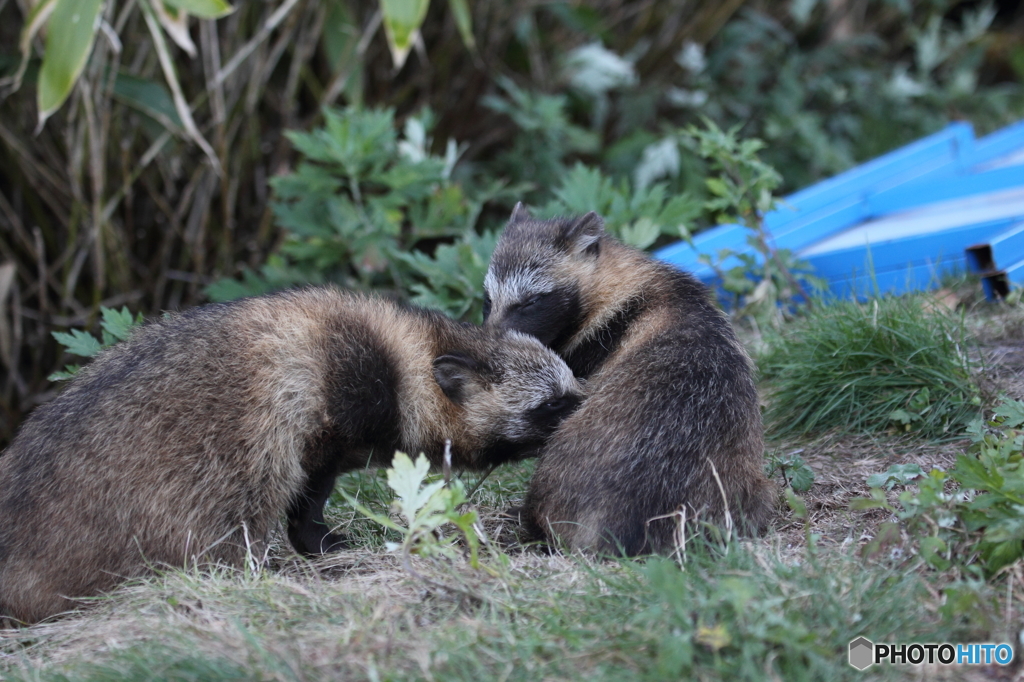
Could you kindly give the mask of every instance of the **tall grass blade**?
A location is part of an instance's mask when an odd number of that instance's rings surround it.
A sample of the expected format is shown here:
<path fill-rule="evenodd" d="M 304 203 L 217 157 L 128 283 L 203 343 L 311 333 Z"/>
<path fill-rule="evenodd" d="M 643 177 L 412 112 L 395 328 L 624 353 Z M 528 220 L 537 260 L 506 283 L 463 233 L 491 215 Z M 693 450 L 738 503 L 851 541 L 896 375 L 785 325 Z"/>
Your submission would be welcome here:
<path fill-rule="evenodd" d="M 154 44 L 164 76 L 171 91 L 176 110 L 188 135 L 202 150 L 206 155 L 218 176 L 222 173 L 221 165 L 216 154 L 210 145 L 199 131 L 192 116 L 191 109 L 183 94 L 177 75 L 173 59 L 152 5 L 146 0 L 140 0 L 139 5 L 142 10 Z M 151 0 L 156 3 L 161 0 Z"/>

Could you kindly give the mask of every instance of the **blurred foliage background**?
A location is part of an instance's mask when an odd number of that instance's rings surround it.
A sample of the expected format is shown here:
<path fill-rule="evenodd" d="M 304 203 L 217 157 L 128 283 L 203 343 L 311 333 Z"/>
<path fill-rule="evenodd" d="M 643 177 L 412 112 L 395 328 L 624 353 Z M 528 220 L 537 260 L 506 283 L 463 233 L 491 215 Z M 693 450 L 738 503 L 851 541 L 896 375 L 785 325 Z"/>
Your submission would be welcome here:
<path fill-rule="evenodd" d="M 436 0 L 412 22 L 405 62 L 396 67 L 395 8 L 427 6 L 422 1 L 292 0 L 235 1 L 233 8 L 217 0 L 111 0 L 98 4 L 94 35 L 65 101 L 44 103 L 58 24 L 69 0 L 0 0 L 0 446 L 6 443 L 23 414 L 53 393 L 45 378 L 63 363 L 52 329 L 99 326 L 101 305 L 150 314 L 307 281 L 334 281 L 352 287 L 389 289 L 471 321 L 479 316 L 479 283 L 497 233 L 515 200 L 525 200 L 542 215 L 593 208 L 608 216 L 610 229 L 628 242 L 645 249 L 694 233 L 724 217 L 707 181 L 709 163 L 692 145 L 693 124 L 765 141 L 759 156 L 777 170 L 785 193 L 964 118 L 983 133 L 1024 117 L 1024 13 L 1015 2 L 987 3 L 946 0 L 595 0 L 588 2 L 537 0 Z"/>

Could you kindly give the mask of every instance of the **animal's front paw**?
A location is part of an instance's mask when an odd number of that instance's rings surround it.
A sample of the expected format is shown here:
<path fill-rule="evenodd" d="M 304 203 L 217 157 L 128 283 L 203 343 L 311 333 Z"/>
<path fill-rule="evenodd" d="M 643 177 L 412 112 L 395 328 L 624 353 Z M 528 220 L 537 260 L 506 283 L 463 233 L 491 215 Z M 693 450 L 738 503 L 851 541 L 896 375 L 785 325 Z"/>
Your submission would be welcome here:
<path fill-rule="evenodd" d="M 320 545 L 320 553 L 325 554 L 337 551 L 351 547 L 351 543 L 346 536 L 339 534 L 329 533 L 322 538 Z"/>
<path fill-rule="evenodd" d="M 515 506 L 507 509 L 501 514 L 502 518 L 508 519 L 522 525 L 522 515 L 524 508 L 523 506 Z"/>

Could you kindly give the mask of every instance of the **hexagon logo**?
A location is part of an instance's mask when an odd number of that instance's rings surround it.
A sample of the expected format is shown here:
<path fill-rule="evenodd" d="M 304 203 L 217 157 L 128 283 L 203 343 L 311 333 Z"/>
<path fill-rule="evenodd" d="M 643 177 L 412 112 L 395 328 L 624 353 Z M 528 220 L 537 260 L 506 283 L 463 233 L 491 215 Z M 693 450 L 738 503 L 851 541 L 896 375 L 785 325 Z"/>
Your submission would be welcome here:
<path fill-rule="evenodd" d="M 873 664 L 873 650 L 874 646 L 872 642 L 863 637 L 859 637 L 849 643 L 849 664 L 857 669 L 862 671 Z"/>

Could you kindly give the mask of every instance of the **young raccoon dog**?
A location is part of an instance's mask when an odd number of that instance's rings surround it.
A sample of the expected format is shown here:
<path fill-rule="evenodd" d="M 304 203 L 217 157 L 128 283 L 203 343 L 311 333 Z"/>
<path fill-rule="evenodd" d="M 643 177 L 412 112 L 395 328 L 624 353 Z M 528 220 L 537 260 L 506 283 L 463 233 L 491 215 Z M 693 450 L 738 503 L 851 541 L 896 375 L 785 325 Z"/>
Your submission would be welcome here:
<path fill-rule="evenodd" d="M 154 565 L 185 566 L 194 562 L 242 565 L 248 547 L 259 554 L 274 520 L 286 514 L 288 537 L 297 551 L 310 556 L 341 547 L 344 538 L 329 532 L 322 511 L 339 473 L 368 466 L 389 466 L 395 450 L 426 454 L 434 465 L 441 465 L 445 441 L 450 438 L 453 467 L 476 469 L 537 454 L 542 443 L 581 399 L 581 387 L 563 361 L 533 338 L 519 333 L 496 332 L 458 323 L 441 314 L 329 288 L 310 288 L 202 307 L 141 327 L 126 341 L 99 355 L 53 400 L 32 413 L 0 460 L 0 616 L 30 623 L 75 606 L 72 598 L 98 594 Z"/>
<path fill-rule="evenodd" d="M 544 448 L 519 517 L 534 536 L 556 538 L 569 548 L 630 555 L 672 552 L 680 510 L 688 521 L 704 519 L 719 523 L 728 515 L 745 531 L 760 531 L 770 519 L 777 503 L 777 487 L 764 476 L 762 424 L 750 361 L 722 312 L 713 304 L 704 286 L 689 274 L 657 261 L 609 236 L 598 214 L 541 221 L 532 219 L 520 203 L 496 246 L 485 280 L 485 323 L 488 328 L 528 332 L 559 353 L 578 377 L 588 378 L 587 398 L 578 411 L 565 420 Z"/>

